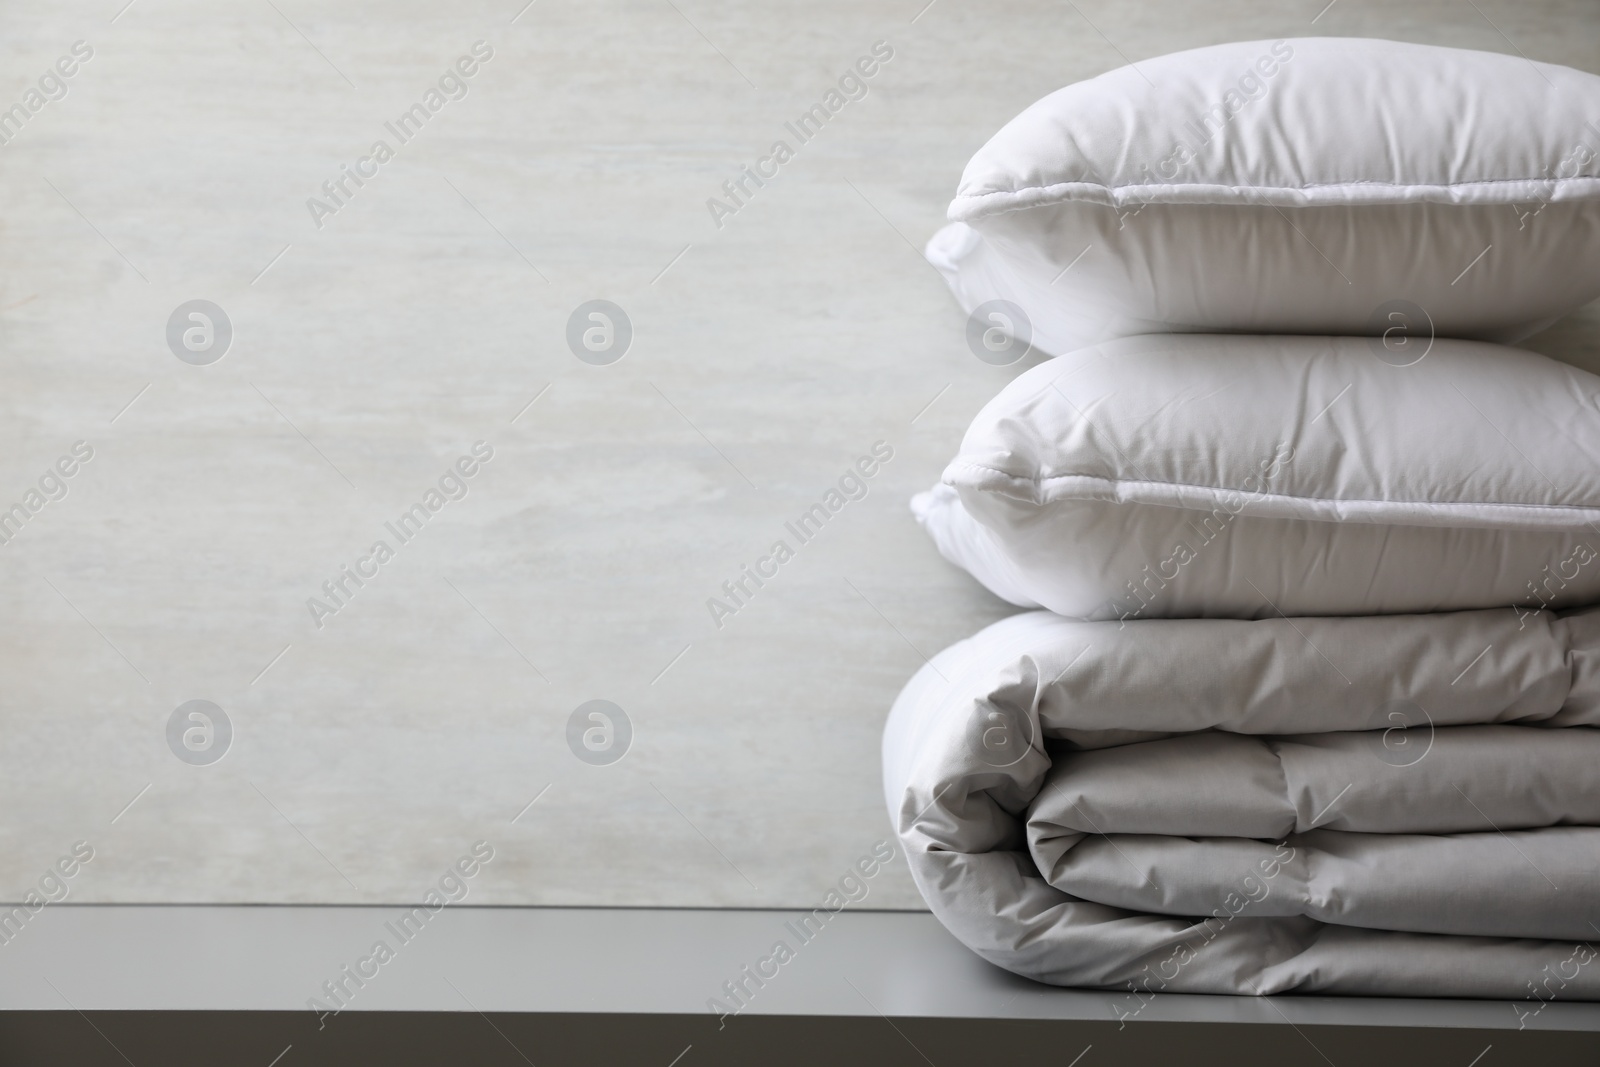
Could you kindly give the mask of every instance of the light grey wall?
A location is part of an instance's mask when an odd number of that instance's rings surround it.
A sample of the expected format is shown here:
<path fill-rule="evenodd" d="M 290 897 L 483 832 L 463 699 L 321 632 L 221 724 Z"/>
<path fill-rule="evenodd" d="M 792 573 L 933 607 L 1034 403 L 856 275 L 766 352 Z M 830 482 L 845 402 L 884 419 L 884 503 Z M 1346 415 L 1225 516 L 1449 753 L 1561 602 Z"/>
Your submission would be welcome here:
<path fill-rule="evenodd" d="M 19 898 L 80 840 L 95 851 L 69 882 L 73 901 L 358 903 L 417 899 L 477 839 L 495 847 L 469 903 L 811 907 L 873 842 L 889 835 L 878 783 L 878 732 L 890 700 L 924 657 L 1008 611 L 940 560 L 907 514 L 907 497 L 934 481 L 973 412 L 1017 370 L 986 367 L 964 349 L 962 316 L 920 254 L 970 153 L 1040 94 L 1130 60 L 1217 41 L 1323 33 L 1392 36 L 1592 66 L 1600 11 L 1586 3 L 1282 3 L 920 0 L 722 4 L 690 0 L 310 3 L 306 0 L 99 0 L 0 6 L 0 108 L 19 100 L 80 39 L 94 53 L 0 152 L 0 505 L 17 500 L 79 439 L 95 454 L 0 553 L 0 896 Z M 579 361 L 564 339 L 572 310 L 601 297 L 624 307 L 635 332 L 625 359 L 604 367 Z M 610 767 L 584 764 L 567 745 L 568 717 L 590 699 L 613 700 L 632 721 L 631 751 Z M 181 763 L 166 741 L 174 709 L 199 698 L 223 708 L 235 732 L 226 757 L 208 767 Z M 235 334 L 221 361 L 194 367 L 168 350 L 168 316 L 194 298 L 223 307 Z M 813 543 L 801 546 L 784 529 L 880 439 L 894 456 Z M 895 54 L 816 139 L 799 145 L 784 128 L 881 39 Z M 383 529 L 481 439 L 495 456 L 409 545 Z M 495 53 L 407 145 L 384 130 L 480 38 Z M 397 556 L 318 630 L 306 600 L 382 537 Z M 798 552 L 737 614 L 715 625 L 705 602 L 782 537 Z M 796 156 L 719 229 L 705 202 L 781 137 Z M 383 136 L 398 152 L 318 229 L 306 201 Z M 921 905 L 898 862 L 873 881 L 871 906 Z M 1593 318 L 1533 346 L 1596 355 Z"/>

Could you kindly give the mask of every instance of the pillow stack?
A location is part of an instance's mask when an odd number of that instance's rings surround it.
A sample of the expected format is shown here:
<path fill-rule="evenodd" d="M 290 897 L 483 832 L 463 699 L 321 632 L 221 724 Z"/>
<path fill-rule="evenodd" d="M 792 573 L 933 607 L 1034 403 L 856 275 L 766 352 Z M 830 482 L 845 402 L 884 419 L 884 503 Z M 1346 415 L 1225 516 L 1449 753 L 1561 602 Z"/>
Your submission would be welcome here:
<path fill-rule="evenodd" d="M 1316 992 L 1600 1000 L 1588 911 L 1600 886 L 1600 777 L 1589 754 L 1600 752 L 1600 610 L 1566 611 L 1600 602 L 1600 378 L 1509 345 L 1600 296 L 1600 77 L 1510 56 L 1370 40 L 1314 39 L 1228 44 L 1145 61 L 1048 95 L 1012 121 L 974 156 L 929 255 L 970 315 L 967 336 L 1053 356 L 1014 379 L 978 414 L 939 485 L 911 505 L 943 555 L 1011 604 L 1048 610 L 1012 616 L 934 657 L 900 694 L 884 732 L 885 797 L 918 886 L 945 926 L 991 962 L 1045 981 L 1126 990 L 1125 1019 L 1161 990 L 1213 993 Z"/>
<path fill-rule="evenodd" d="M 1025 110 L 976 154 L 928 254 L 973 316 L 1057 356 L 1015 379 L 978 416 L 939 486 L 912 507 L 944 555 L 1009 602 L 1086 619 L 1400 613 L 1494 607 L 1557 608 L 1600 599 L 1600 566 L 1589 540 L 1600 522 L 1600 378 L 1497 343 L 1523 338 L 1600 294 L 1600 77 L 1510 56 L 1358 38 L 1225 44 L 1146 61 L 1058 91 Z"/>

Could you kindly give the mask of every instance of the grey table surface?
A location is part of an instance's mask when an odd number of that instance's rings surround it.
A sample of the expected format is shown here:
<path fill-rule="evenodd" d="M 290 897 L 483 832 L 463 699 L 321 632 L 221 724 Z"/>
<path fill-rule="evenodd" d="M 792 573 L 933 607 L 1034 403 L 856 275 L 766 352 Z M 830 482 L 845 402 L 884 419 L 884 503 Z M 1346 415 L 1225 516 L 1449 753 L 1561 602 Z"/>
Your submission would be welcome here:
<path fill-rule="evenodd" d="M 0 552 L 0 896 L 18 900 L 81 840 L 95 851 L 68 887 L 78 902 L 368 904 L 415 900 L 475 840 L 497 849 L 470 904 L 808 908 L 889 829 L 879 789 L 878 734 L 891 699 L 924 657 L 1010 611 L 940 560 L 907 513 L 908 497 L 935 480 L 975 410 L 1021 368 L 986 367 L 964 348 L 962 315 L 920 255 L 971 152 L 1024 105 L 1062 85 L 1132 60 L 1207 43 L 1321 33 L 1382 36 L 1510 52 L 1595 69 L 1600 7 L 1574 2 L 1002 2 L 705 3 L 700 0 L 398 0 L 320 4 L 297 0 L 99 0 L 49 5 L 0 3 L 0 109 L 22 100 L 79 40 L 92 52 L 0 149 L 0 506 L 19 500 L 80 440 L 94 455 Z M 878 440 L 894 453 L 854 501 L 730 617 L 715 620 L 706 606 Z M 728 218 L 706 206 L 880 40 L 894 53 L 837 116 Z M 634 334 L 624 359 L 601 367 L 577 359 L 565 336 L 573 310 L 596 298 L 624 307 Z M 175 358 L 166 324 L 179 305 L 199 298 L 222 307 L 234 330 L 226 355 L 203 367 Z M 234 731 L 224 758 L 204 767 L 182 762 L 168 745 L 168 721 L 191 699 L 217 704 Z M 593 698 L 624 708 L 633 736 L 621 761 L 594 767 L 568 746 L 568 720 Z M 403 544 L 385 531 L 479 440 L 495 450 L 468 487 Z M 492 53 L 403 145 L 387 130 L 481 40 Z M 315 620 L 308 602 L 384 538 L 396 552 L 336 613 Z M 1585 366 L 1600 365 L 1593 308 L 1529 344 Z M 384 138 L 396 152 L 328 214 L 308 206 Z M 874 883 L 870 907 L 921 907 L 902 863 Z M 151 911 L 151 951 L 236 920 L 206 917 L 189 929 Z M 395 979 L 369 1001 L 430 1004 L 443 993 Z M 171 1002 L 222 1003 L 232 986 L 178 984 Z M 79 973 L 76 997 L 107 1004 L 123 994 Z M 296 1001 L 308 976 L 298 963 L 268 997 Z M 51 909 L 63 930 L 112 913 Z M 497 921 L 452 911 L 463 936 Z M 344 923 L 350 913 L 330 910 L 281 921 Z M 9 984 L 17 978 L 19 945 L 0 949 Z M 10 984 L 18 1002 L 46 1003 L 35 987 Z"/>
<path fill-rule="evenodd" d="M 959 945 L 928 913 L 847 910 L 796 934 L 803 912 L 752 909 L 445 908 L 424 922 L 401 928 L 402 909 L 390 906 L 64 906 L 48 908 L 0 950 L 0 1005 L 12 1010 L 455 1011 L 638 1014 L 751 1014 L 1117 1021 L 1126 1027 L 1143 1021 L 1600 1031 L 1600 1005 L 1531 1000 L 1519 1002 L 1288 996 L 1269 998 L 1088 992 L 1049 988 L 991 967 Z M 391 946 L 387 961 L 371 963 L 378 940 Z M 774 958 L 779 940 L 792 950 L 783 961 Z"/>

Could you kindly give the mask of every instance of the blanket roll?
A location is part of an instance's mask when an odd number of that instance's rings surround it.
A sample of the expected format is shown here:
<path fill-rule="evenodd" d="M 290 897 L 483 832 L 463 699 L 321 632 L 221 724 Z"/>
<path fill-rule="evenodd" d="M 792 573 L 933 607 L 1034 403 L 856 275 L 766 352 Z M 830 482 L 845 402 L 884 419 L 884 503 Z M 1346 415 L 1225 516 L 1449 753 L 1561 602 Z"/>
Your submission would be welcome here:
<path fill-rule="evenodd" d="M 1600 610 L 1559 616 L 1504 609 L 1416 616 L 1083 622 L 1039 612 L 1015 615 L 936 655 L 909 683 L 891 710 L 883 746 L 886 799 L 918 885 L 931 909 L 956 936 L 990 962 L 1056 985 L 1194 992 L 1600 999 L 1600 966 L 1589 966 L 1600 938 L 1600 630 Z"/>

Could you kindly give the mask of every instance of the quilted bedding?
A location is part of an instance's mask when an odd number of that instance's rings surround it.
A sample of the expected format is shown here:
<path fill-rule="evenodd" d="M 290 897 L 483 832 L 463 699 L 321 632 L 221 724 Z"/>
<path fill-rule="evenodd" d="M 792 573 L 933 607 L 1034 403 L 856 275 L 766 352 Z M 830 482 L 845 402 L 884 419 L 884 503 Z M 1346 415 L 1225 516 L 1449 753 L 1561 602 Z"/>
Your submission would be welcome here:
<path fill-rule="evenodd" d="M 1600 610 L 1562 615 L 1501 609 L 1413 616 L 1081 622 L 1037 611 L 1013 616 L 938 654 L 911 680 L 891 711 L 883 747 L 886 801 L 922 893 L 944 925 L 980 955 L 1016 973 L 1059 985 L 1217 993 L 1332 993 L 1397 996 L 1600 999 L 1600 967 L 1591 966 L 1600 929 Z"/>

